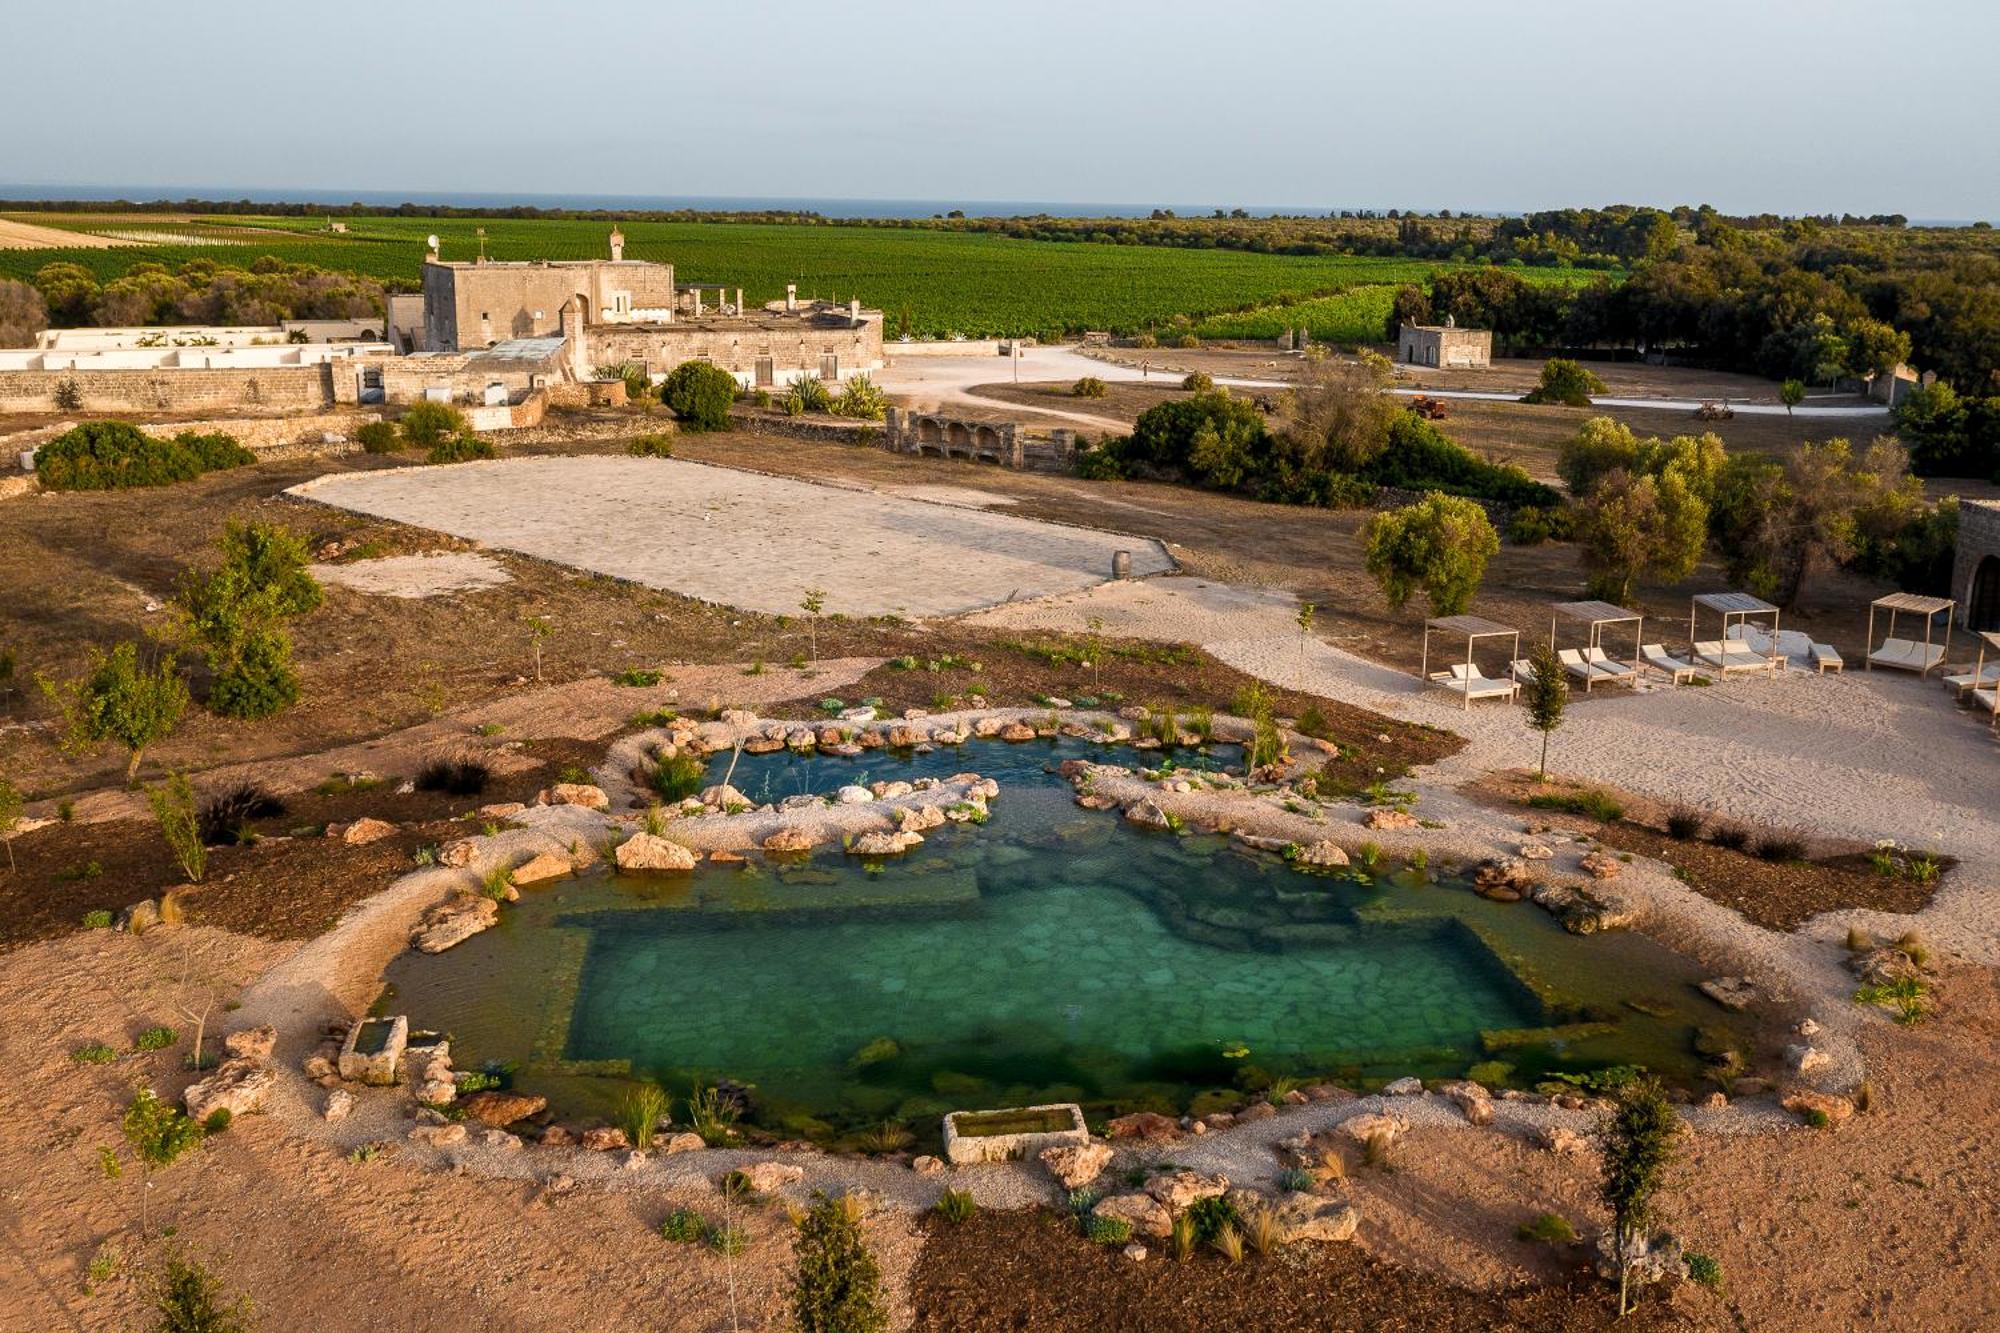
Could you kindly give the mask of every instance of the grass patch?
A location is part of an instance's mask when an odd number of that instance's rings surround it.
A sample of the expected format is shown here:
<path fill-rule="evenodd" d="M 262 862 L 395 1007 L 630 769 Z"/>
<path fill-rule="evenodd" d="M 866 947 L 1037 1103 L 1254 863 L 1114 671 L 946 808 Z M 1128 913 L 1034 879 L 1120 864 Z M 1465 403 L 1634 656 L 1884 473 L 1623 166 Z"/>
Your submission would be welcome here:
<path fill-rule="evenodd" d="M 1594 788 L 1579 792 L 1561 792 L 1537 793 L 1528 797 L 1526 804 L 1535 809 L 1553 810 L 1587 817 L 1602 823 L 1615 823 L 1623 818 L 1624 808 L 1618 800 L 1603 790 Z"/>

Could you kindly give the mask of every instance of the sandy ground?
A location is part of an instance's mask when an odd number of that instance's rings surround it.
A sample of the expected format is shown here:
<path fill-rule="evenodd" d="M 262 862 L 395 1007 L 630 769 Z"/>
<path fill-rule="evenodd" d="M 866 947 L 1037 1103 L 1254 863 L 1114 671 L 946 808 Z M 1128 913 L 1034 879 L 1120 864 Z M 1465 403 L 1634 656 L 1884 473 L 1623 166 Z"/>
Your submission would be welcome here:
<path fill-rule="evenodd" d="M 101 248 L 140 243 L 135 240 L 114 238 L 85 232 L 53 228 L 0 216 L 0 249 Z"/>
<path fill-rule="evenodd" d="M 942 616 L 1080 588 L 1109 576 L 1114 552 L 1130 551 L 1135 575 L 1158 573 L 1173 566 L 1161 545 L 1083 529 L 671 460 L 597 456 L 514 460 L 326 477 L 295 488 L 291 494 L 375 516 L 422 526 L 710 602 L 776 614 L 796 614 L 809 588 L 823 589 L 828 614 Z"/>
<path fill-rule="evenodd" d="M 344 564 L 313 564 L 308 571 L 322 583 L 345 587 L 361 592 L 407 599 L 420 599 L 491 587 L 510 582 L 511 576 L 497 562 L 480 554 L 465 552 L 431 552 L 418 555 L 385 557 Z"/>

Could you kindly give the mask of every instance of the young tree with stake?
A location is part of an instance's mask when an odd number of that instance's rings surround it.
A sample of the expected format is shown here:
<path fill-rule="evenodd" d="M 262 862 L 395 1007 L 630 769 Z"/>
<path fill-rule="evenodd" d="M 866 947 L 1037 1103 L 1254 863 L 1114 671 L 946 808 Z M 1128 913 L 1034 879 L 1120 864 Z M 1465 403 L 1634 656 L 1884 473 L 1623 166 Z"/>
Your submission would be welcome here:
<path fill-rule="evenodd" d="M 800 607 L 808 616 L 810 653 L 810 660 L 815 666 L 817 662 L 817 650 L 816 633 L 817 623 L 825 604 L 825 593 L 823 589 L 809 586 L 804 592 Z"/>
<path fill-rule="evenodd" d="M 1531 652 L 1532 677 L 1523 684 L 1523 699 L 1531 726 L 1543 734 L 1538 778 L 1545 783 L 1547 779 L 1547 755 L 1550 734 L 1561 725 L 1568 697 L 1568 687 L 1564 669 L 1552 644 L 1540 641 Z"/>
<path fill-rule="evenodd" d="M 1623 1088 L 1603 1136 L 1600 1198 L 1613 1217 L 1612 1241 L 1619 1282 L 1619 1313 L 1621 1317 L 1630 1311 L 1630 1281 L 1633 1259 L 1643 1256 L 1646 1235 L 1654 1216 L 1653 1199 L 1674 1159 L 1680 1121 L 1657 1079 L 1647 1077 Z"/>
<path fill-rule="evenodd" d="M 1316 609 L 1311 601 L 1302 601 L 1295 618 L 1300 630 L 1301 657 L 1305 656 L 1308 641 L 1311 635 Z"/>
<path fill-rule="evenodd" d="M 539 684 L 542 680 L 542 643 L 553 633 L 553 626 L 546 617 L 532 615 L 524 618 L 532 643 L 534 679 Z"/>

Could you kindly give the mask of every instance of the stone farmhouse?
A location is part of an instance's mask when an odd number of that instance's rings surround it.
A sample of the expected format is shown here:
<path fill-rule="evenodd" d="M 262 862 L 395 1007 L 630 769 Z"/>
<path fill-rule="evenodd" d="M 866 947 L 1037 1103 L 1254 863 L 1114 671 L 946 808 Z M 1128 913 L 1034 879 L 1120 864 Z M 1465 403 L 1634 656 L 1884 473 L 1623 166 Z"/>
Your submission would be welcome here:
<path fill-rule="evenodd" d="M 31 349 L 0 352 L 0 412 L 52 412 L 68 403 L 99 411 L 309 412 L 349 405 L 439 400 L 497 409 L 539 400 L 636 364 L 656 381 L 686 360 L 707 360 L 729 371 L 746 387 L 782 388 L 803 375 L 834 382 L 883 365 L 883 314 L 859 303 L 801 302 L 792 286 L 783 300 L 750 310 L 740 288 L 676 283 L 673 264 L 625 259 L 622 232 L 611 232 L 608 258 L 572 261 L 445 261 L 433 250 L 423 264 L 421 294 L 392 295 L 383 319 L 345 324 L 297 324 L 258 329 L 51 330 Z"/>
<path fill-rule="evenodd" d="M 1444 325 L 1417 325 L 1405 323 L 1399 326 L 1397 358 L 1405 364 L 1438 368 L 1488 368 L 1491 362 L 1492 334 L 1490 330 L 1459 328 L 1449 317 Z"/>

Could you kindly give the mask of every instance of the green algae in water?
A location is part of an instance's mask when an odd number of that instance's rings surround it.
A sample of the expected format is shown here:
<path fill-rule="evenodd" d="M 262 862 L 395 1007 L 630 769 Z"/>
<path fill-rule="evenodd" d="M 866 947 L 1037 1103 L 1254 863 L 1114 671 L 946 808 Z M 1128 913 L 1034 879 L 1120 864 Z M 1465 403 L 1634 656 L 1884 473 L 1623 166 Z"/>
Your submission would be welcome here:
<path fill-rule="evenodd" d="M 1457 1075 L 1483 1058 L 1482 1034 L 1546 1029 L 1508 1057 L 1522 1083 L 1552 1072 L 1635 1062 L 1682 1077 L 1698 1072 L 1688 1007 L 1652 1015 L 1621 1004 L 1642 983 L 1649 996 L 1695 978 L 1687 963 L 1640 935 L 1569 936 L 1532 906 L 1492 904 L 1461 889 L 1303 873 L 1216 839 L 1136 830 L 1110 812 L 1082 812 L 1047 766 L 1072 755 L 1130 762 L 1134 752 L 1076 743 L 978 746 L 911 757 L 744 756 L 735 784 L 760 801 L 862 781 L 980 772 L 1002 783 L 987 826 L 938 828 L 909 856 L 869 865 L 830 849 L 789 865 L 753 863 L 667 878 L 586 877 L 527 892 L 493 929 L 440 956 L 404 955 L 390 971 L 413 1018 L 450 1029 L 461 1059 L 523 1061 L 518 1084 L 546 1092 L 567 1112 L 613 1100 L 616 1088 L 568 1076 L 631 1069 L 683 1086 L 725 1078 L 753 1086 L 760 1122 L 813 1136 L 970 1108 L 1079 1100 L 1095 1112 L 1183 1109 L 1206 1090 L 1256 1087 L 1274 1077 Z"/>

